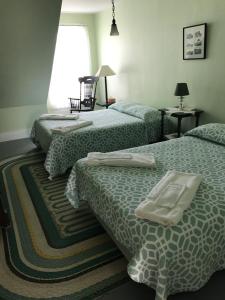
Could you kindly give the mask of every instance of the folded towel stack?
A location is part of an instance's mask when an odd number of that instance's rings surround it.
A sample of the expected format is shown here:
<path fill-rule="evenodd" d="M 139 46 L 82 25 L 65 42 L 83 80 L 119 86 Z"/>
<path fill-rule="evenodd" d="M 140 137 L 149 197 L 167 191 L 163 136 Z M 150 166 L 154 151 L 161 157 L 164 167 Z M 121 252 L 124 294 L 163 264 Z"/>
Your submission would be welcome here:
<path fill-rule="evenodd" d="M 172 171 L 168 171 L 164 177 L 160 180 L 147 197 L 135 210 L 135 215 L 140 218 L 145 219 L 162 224 L 168 226 L 175 225 L 182 219 L 183 213 L 190 205 L 194 197 L 202 179 L 201 175 L 189 173 L 178 172 L 174 170 Z"/>
<path fill-rule="evenodd" d="M 39 118 L 39 120 L 77 120 L 79 118 L 79 114 L 42 114 Z"/>
<path fill-rule="evenodd" d="M 153 154 L 149 153 L 136 153 L 114 152 L 103 153 L 99 152 L 93 152 L 88 154 L 86 162 L 89 165 L 97 166 L 98 165 L 114 166 L 133 167 L 144 167 L 151 168 L 155 166 L 155 160 Z"/>
<path fill-rule="evenodd" d="M 74 125 L 59 127 L 58 127 L 51 129 L 53 133 L 61 134 L 65 134 L 78 129 L 89 126 L 93 124 L 93 121 L 87 121 L 79 119 L 79 120 L 76 121 L 76 123 L 74 123 Z"/>

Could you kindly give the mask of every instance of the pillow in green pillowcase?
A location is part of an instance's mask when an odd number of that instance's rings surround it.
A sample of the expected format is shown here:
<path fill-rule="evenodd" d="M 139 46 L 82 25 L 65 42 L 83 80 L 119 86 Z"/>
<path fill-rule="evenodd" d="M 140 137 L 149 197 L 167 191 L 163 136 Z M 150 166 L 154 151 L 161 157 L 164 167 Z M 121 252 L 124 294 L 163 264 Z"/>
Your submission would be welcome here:
<path fill-rule="evenodd" d="M 139 118 L 146 121 L 152 121 L 150 120 L 156 117 L 160 117 L 160 115 L 159 111 L 155 108 L 148 106 L 143 105 L 134 103 L 133 104 L 129 103 L 122 102 L 120 103 L 115 103 L 108 108 L 116 110 L 123 113 Z"/>
<path fill-rule="evenodd" d="M 210 141 L 223 145 L 225 145 L 225 124 L 219 123 L 209 123 L 195 128 L 184 134 L 187 136 L 192 136 L 196 137 Z"/>

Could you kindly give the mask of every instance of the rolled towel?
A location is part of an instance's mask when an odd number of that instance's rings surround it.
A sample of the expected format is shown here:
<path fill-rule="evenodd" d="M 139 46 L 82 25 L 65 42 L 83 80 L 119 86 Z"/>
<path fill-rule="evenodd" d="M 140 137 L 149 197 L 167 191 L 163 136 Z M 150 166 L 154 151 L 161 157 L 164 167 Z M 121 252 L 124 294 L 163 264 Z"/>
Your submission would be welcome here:
<path fill-rule="evenodd" d="M 187 173 L 179 172 L 173 170 L 167 172 L 165 176 L 161 179 L 151 191 L 147 197 L 135 210 L 135 215 L 140 218 L 149 220 L 163 225 L 170 226 L 175 225 L 182 219 L 183 213 L 190 205 L 193 199 L 202 180 L 202 176 L 198 174 Z"/>
<path fill-rule="evenodd" d="M 96 152 L 92 152 L 94 153 L 89 153 L 86 160 L 86 164 L 92 166 L 103 165 L 108 166 L 129 167 L 144 167 L 151 168 L 155 166 L 155 160 L 153 154 L 149 153 L 137 153 L 115 152 L 110 152 L 106 153 Z"/>
<path fill-rule="evenodd" d="M 54 133 L 61 134 L 65 134 L 78 129 L 81 128 L 89 126 L 93 124 L 93 121 L 77 120 L 75 124 L 74 125 L 59 127 L 57 127 L 50 130 Z"/>
<path fill-rule="evenodd" d="M 79 114 L 42 114 L 39 118 L 39 120 L 77 120 L 79 118 Z"/>

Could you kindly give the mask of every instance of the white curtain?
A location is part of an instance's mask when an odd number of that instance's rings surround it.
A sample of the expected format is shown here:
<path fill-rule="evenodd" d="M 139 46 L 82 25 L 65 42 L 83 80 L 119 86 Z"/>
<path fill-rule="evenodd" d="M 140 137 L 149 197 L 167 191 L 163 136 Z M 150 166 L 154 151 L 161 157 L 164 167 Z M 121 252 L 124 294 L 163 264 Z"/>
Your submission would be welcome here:
<path fill-rule="evenodd" d="M 79 98 L 79 90 L 80 86 L 79 83 L 78 78 L 83 76 L 90 75 L 90 67 L 91 63 L 90 58 L 90 49 L 88 32 L 86 26 L 59 26 L 58 34 L 57 39 L 52 73 L 50 85 L 49 89 L 48 102 L 48 109 L 51 111 L 55 110 L 69 107 L 69 101 L 68 97 L 74 97 Z"/>

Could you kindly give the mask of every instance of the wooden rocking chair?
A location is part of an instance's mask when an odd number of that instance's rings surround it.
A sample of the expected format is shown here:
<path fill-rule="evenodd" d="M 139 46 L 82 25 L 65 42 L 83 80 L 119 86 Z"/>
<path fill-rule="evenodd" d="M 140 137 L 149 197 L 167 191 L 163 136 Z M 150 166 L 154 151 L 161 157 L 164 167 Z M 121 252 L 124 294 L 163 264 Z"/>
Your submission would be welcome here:
<path fill-rule="evenodd" d="M 99 78 L 94 76 L 85 76 L 79 78 L 80 86 L 80 98 L 75 98 L 69 97 L 70 101 L 70 112 L 76 111 L 80 112 L 87 111 L 93 111 L 95 106 L 96 98 L 96 93 L 97 83 Z"/>

